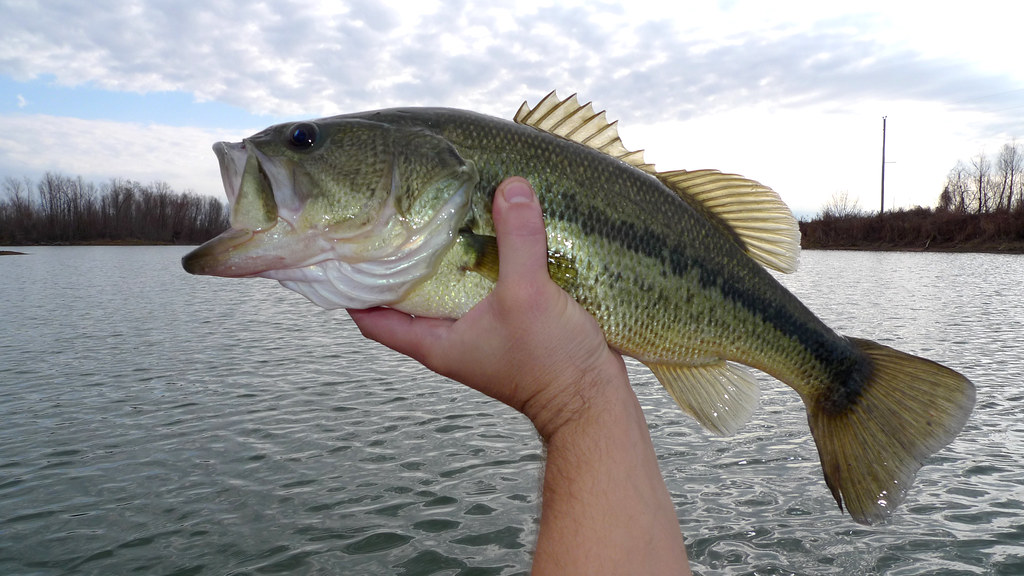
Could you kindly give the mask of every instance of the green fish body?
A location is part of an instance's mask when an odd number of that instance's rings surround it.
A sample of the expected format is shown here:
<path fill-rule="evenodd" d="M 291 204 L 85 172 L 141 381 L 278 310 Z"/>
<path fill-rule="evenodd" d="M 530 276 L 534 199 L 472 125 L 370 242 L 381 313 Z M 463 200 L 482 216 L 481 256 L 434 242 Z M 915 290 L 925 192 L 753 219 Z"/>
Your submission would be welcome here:
<path fill-rule="evenodd" d="M 795 389 L 805 403 L 827 483 L 838 504 L 863 524 L 884 520 L 903 498 L 923 460 L 957 436 L 974 406 L 974 387 L 965 377 L 938 364 L 867 341 L 837 335 L 773 278 L 764 266 L 787 272 L 795 269 L 800 242 L 796 221 L 775 193 L 757 182 L 711 170 L 659 172 L 622 146 L 613 123 L 572 97 L 562 102 L 552 93 L 532 109 L 524 104 L 512 122 L 460 110 L 435 108 L 390 109 L 274 126 L 238 144 L 215 144 L 232 210 L 232 229 L 185 256 L 182 264 L 191 273 L 237 277 L 261 276 L 275 279 L 325 308 L 387 306 L 415 315 L 458 318 L 492 290 L 499 268 L 490 207 L 497 184 L 513 174 L 527 178 L 536 190 L 545 215 L 551 278 L 596 317 L 612 347 L 647 364 L 680 406 L 711 431 L 729 435 L 747 420 L 756 406 L 758 386 L 746 366 L 766 372 Z"/>

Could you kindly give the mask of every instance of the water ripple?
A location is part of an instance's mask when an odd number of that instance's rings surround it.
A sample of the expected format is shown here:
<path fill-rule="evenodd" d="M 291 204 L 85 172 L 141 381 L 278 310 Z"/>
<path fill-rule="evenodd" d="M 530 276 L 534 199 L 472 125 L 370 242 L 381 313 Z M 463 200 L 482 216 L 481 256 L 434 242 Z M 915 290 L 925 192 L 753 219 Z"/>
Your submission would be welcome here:
<path fill-rule="evenodd" d="M 197 278 L 181 273 L 177 261 L 186 249 L 169 248 L 40 248 L 27 257 L 3 261 L 0 290 L 18 305 L 5 307 L 0 336 L 0 574 L 177 574 L 276 573 L 525 574 L 536 533 L 542 447 L 528 422 L 515 412 L 363 339 L 343 312 L 325 312 L 271 282 Z M 1024 309 L 1018 304 L 1024 257 L 808 252 L 799 273 L 781 279 L 824 319 L 843 333 L 874 338 L 955 366 L 978 384 L 978 406 L 963 435 L 925 465 L 906 503 L 889 526 L 859 527 L 839 513 L 822 479 L 799 397 L 765 376 L 760 409 L 734 438 L 711 437 L 681 413 L 643 366 L 628 363 L 698 574 L 1024 574 L 1024 389 L 1021 383 Z"/>

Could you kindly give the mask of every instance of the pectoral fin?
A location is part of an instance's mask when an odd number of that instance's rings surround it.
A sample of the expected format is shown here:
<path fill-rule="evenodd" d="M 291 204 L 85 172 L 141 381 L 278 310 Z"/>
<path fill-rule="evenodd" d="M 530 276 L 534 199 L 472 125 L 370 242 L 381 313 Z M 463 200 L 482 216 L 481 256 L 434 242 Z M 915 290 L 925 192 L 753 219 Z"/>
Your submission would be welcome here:
<path fill-rule="evenodd" d="M 477 273 L 494 282 L 498 280 L 499 266 L 497 239 L 493 236 L 475 234 L 465 230 L 461 234 L 462 239 L 475 255 L 474 261 L 465 268 L 471 271 Z M 548 251 L 548 266 L 549 274 L 554 281 L 564 288 L 570 285 L 575 281 L 577 274 L 572 258 L 560 253 Z"/>
<path fill-rule="evenodd" d="M 759 388 L 753 376 L 740 366 L 721 361 L 716 363 L 696 366 L 665 364 L 646 364 L 683 410 L 695 418 L 702 426 L 719 435 L 732 435 L 749 419 L 757 405 Z"/>
<path fill-rule="evenodd" d="M 460 232 L 463 241 L 475 257 L 473 261 L 467 265 L 466 269 L 479 274 L 493 282 L 497 282 L 499 270 L 499 262 L 497 240 L 494 236 L 477 234 L 467 231 Z"/>

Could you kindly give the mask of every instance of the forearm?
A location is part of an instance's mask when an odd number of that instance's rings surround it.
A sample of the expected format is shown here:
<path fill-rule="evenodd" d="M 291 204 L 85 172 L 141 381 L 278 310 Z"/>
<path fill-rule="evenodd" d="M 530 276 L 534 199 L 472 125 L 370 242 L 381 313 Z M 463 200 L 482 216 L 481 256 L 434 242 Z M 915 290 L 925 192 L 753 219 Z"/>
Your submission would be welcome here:
<path fill-rule="evenodd" d="M 591 399 L 579 418 L 562 427 L 548 439 L 540 530 L 533 567 L 533 574 L 690 574 L 686 553 L 672 501 L 660 472 L 645 420 L 638 402 L 623 373 L 622 380 L 609 385 Z"/>
<path fill-rule="evenodd" d="M 547 264 L 547 237 L 538 200 L 525 180 L 511 177 L 495 192 L 492 212 L 501 264 L 497 283 L 491 293 L 457 321 L 408 316 L 390 309 L 354 310 L 350 312 L 363 334 L 419 361 L 432 370 L 470 386 L 526 414 L 548 444 L 540 533 L 533 567 L 536 574 L 689 574 L 684 548 L 673 505 L 660 473 L 644 418 L 630 385 L 621 356 L 610 349 L 595 318 L 549 279 Z"/>

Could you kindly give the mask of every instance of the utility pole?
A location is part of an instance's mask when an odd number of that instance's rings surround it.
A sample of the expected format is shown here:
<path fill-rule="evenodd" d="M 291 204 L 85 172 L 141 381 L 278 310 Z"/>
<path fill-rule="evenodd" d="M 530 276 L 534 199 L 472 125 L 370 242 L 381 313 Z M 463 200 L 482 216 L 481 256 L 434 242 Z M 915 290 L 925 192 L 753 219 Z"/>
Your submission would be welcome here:
<path fill-rule="evenodd" d="M 885 151 L 886 129 L 886 121 L 887 117 L 883 115 L 883 130 L 882 153 L 881 176 L 881 202 L 879 216 L 881 216 L 884 212 L 884 200 L 885 196 L 884 192 L 885 188 Z"/>

